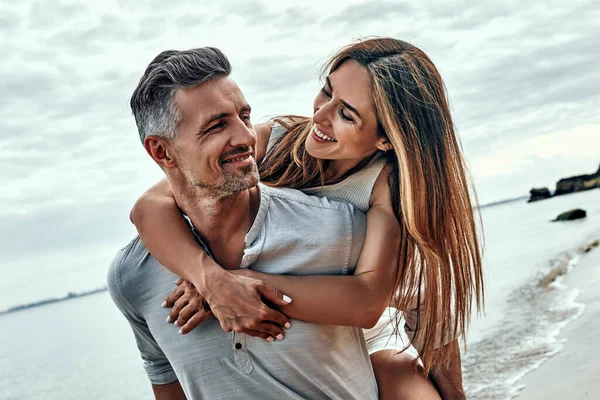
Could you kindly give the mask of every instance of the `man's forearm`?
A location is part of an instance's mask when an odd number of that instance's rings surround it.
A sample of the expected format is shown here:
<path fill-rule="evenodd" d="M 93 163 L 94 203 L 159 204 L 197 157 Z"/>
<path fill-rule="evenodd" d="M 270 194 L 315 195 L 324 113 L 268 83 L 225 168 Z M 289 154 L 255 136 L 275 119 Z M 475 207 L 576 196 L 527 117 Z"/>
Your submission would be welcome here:
<path fill-rule="evenodd" d="M 448 361 L 446 364 L 445 360 L 440 360 L 438 364 L 433 366 L 430 373 L 430 377 L 440 394 L 443 400 L 466 399 L 462 383 L 462 373 L 460 351 L 458 340 L 455 340 L 448 344 L 447 343 L 445 350 L 448 350 Z"/>

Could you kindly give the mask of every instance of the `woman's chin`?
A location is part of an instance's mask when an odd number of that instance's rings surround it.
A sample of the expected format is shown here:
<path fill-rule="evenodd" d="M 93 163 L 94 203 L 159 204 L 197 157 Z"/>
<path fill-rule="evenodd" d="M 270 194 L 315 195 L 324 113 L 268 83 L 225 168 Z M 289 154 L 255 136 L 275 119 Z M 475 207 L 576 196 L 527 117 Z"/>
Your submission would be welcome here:
<path fill-rule="evenodd" d="M 312 157 L 318 159 L 327 159 L 323 156 L 327 156 L 321 151 L 319 151 L 318 145 L 314 143 L 310 143 L 307 141 L 305 148 L 308 154 Z"/>

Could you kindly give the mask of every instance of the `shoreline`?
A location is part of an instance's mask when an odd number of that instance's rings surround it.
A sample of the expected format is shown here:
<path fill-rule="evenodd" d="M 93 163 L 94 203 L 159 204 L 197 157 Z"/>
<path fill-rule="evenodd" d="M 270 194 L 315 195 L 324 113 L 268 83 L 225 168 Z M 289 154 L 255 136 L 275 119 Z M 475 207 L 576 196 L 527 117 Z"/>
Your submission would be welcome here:
<path fill-rule="evenodd" d="M 557 338 L 563 346 L 562 350 L 552 357 L 546 360 L 537 368 L 530 372 L 517 382 L 522 389 L 515 398 L 526 400 L 562 398 L 590 399 L 595 398 L 600 391 L 600 371 L 597 367 L 597 361 L 600 357 L 600 342 L 597 338 L 597 333 L 600 329 L 600 268 L 600 248 L 597 244 L 585 252 L 585 248 L 593 244 L 582 247 L 582 253 L 578 265 L 560 279 L 559 284 L 578 290 L 577 302 L 583 304 L 584 308 L 580 315 L 562 329 Z"/>
<path fill-rule="evenodd" d="M 33 308 L 41 307 L 47 305 L 70 300 L 78 298 L 84 297 L 108 291 L 108 287 L 99 288 L 83 292 L 70 292 L 66 295 L 62 297 L 46 299 L 30 303 L 12 306 L 7 309 L 0 311 L 0 316 L 8 314 L 22 311 Z"/>

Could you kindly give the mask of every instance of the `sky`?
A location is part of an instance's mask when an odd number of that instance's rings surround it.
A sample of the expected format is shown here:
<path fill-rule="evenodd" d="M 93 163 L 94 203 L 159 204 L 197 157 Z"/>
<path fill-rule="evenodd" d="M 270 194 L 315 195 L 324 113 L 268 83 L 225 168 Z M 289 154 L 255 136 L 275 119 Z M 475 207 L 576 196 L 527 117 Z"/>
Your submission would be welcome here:
<path fill-rule="evenodd" d="M 163 175 L 142 148 L 127 101 L 150 60 L 162 50 L 216 45 L 228 55 L 233 66 L 233 75 L 252 107 L 255 123 L 280 114 L 311 114 L 323 64 L 340 47 L 365 36 L 390 36 L 411 42 L 426 52 L 437 66 L 447 86 L 453 114 L 481 203 L 526 195 L 531 187 L 553 186 L 561 177 L 594 172 L 600 164 L 600 49 L 600 8 L 595 1 L 505 1 L 494 4 L 480 1 L 270 1 L 135 1 L 131 0 L 75 1 L 0 1 L 0 41 L 3 51 L 0 67 L 0 183 L 0 275 L 0 292 L 32 278 L 31 290 L 52 294 L 73 287 L 96 287 L 103 284 L 106 266 L 116 251 L 135 234 L 127 216 L 135 199 Z M 33 294 L 0 295 L 0 305 L 17 303 Z"/>

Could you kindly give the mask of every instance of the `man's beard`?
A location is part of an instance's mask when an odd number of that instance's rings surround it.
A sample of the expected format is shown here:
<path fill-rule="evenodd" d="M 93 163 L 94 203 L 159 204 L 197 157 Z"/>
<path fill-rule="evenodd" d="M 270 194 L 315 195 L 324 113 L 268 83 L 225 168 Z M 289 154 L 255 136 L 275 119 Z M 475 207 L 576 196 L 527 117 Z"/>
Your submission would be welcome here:
<path fill-rule="evenodd" d="M 260 180 L 258 168 L 255 162 L 253 164 L 242 168 L 234 172 L 223 170 L 221 182 L 217 184 L 212 184 L 201 181 L 192 176 L 191 171 L 185 172 L 187 183 L 195 189 L 201 191 L 203 195 L 216 199 L 225 199 L 236 195 L 241 192 L 249 189 L 257 185 Z"/>

